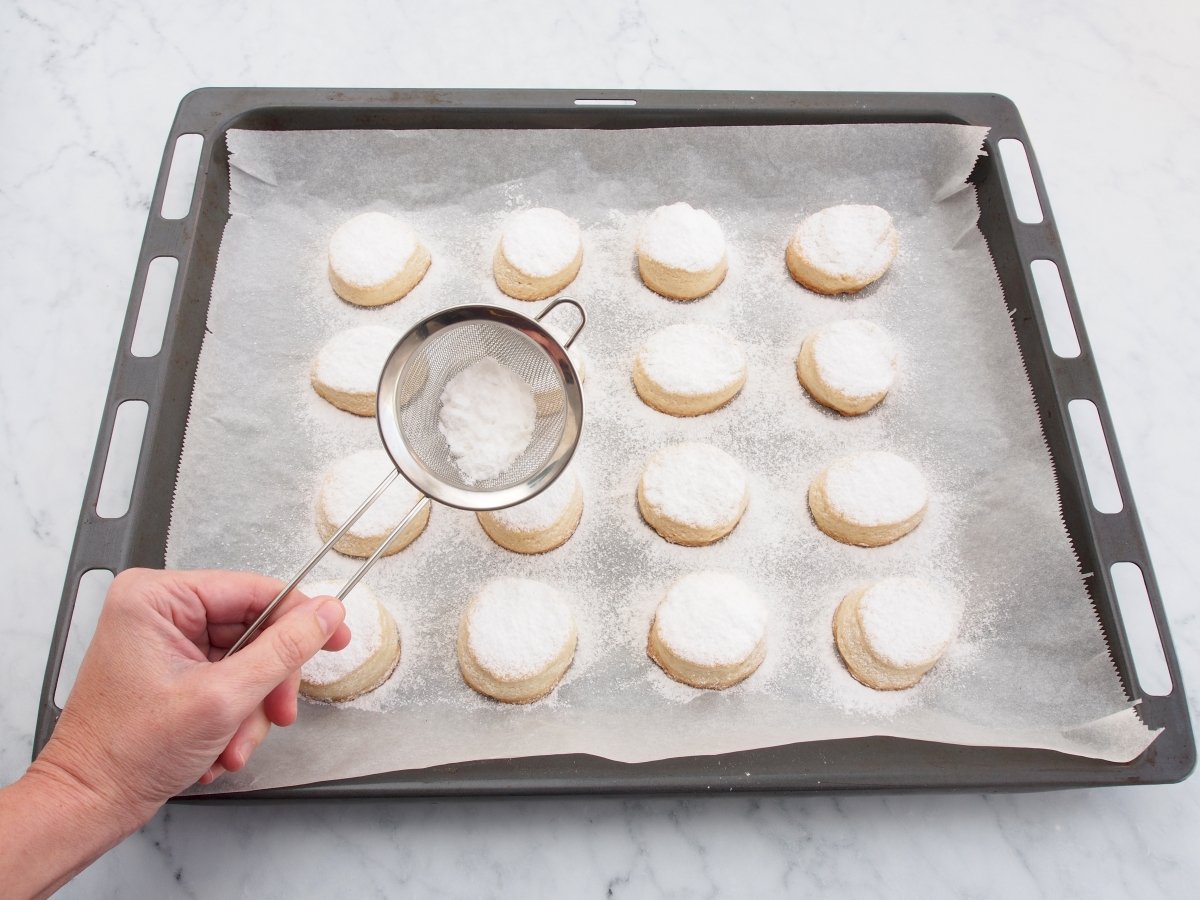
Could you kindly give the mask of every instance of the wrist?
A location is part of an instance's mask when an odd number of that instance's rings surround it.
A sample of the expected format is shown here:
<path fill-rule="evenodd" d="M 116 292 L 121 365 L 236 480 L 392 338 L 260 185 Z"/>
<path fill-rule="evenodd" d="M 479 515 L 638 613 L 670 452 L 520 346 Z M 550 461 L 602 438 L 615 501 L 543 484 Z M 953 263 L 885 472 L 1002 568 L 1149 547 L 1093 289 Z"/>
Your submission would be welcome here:
<path fill-rule="evenodd" d="M 112 846 L 136 830 L 153 816 L 159 806 L 122 792 L 115 780 L 107 774 L 111 764 L 90 755 L 56 733 L 33 762 L 22 779 L 36 786 L 38 798 L 43 798 L 50 807 L 68 813 L 73 828 L 81 830 L 91 829 L 96 833 L 81 836 L 94 842 L 110 840 Z"/>
<path fill-rule="evenodd" d="M 137 827 L 126 812 L 55 764 L 39 757 L 18 781 L 0 791 L 0 833 L 4 834 L 3 846 L 0 850 L 0 879 L 6 897 L 47 897 Z"/>

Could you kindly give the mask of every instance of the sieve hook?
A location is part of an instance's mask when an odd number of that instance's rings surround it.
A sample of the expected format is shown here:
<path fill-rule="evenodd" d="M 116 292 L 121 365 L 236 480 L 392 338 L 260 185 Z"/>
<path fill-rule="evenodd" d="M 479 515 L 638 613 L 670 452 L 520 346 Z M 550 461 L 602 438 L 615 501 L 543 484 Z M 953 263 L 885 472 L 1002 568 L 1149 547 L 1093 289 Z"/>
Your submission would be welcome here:
<path fill-rule="evenodd" d="M 573 306 L 579 314 L 580 322 L 567 341 L 562 346 L 568 350 L 586 326 L 586 312 L 580 303 L 571 298 L 563 297 L 551 302 L 535 317 L 535 321 L 540 322 L 554 309 L 559 305 L 566 304 Z"/>

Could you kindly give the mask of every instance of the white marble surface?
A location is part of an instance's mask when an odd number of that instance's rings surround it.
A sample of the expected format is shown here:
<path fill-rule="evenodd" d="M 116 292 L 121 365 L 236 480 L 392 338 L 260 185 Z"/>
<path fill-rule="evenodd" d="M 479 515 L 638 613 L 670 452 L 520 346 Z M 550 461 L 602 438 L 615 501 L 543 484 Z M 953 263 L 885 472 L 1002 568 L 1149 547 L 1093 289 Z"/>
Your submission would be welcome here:
<path fill-rule="evenodd" d="M 1193 547 L 1200 493 L 1193 462 L 1200 435 L 1196 228 L 1198 115 L 1200 16 L 1188 0 L 1152 4 L 1020 1 L 986 14 L 955 0 L 923 4 L 708 2 L 330 4 L 18 2 L 0 8 L 0 236 L 5 348 L 0 361 L 0 528 L 7 580 L 0 645 L 7 678 L 0 705 L 0 780 L 16 778 L 27 762 L 46 648 L 164 136 L 180 96 L 202 85 L 668 88 L 993 91 L 1013 97 L 1021 110 L 1043 168 L 1196 708 L 1200 648 L 1195 591 L 1200 569 Z M 231 809 L 172 808 L 71 884 L 67 896 L 392 895 L 483 896 L 753 896 L 787 894 L 1025 896 L 1178 896 L 1191 892 L 1200 873 L 1200 779 L 1182 785 L 1029 795 L 373 804 Z"/>

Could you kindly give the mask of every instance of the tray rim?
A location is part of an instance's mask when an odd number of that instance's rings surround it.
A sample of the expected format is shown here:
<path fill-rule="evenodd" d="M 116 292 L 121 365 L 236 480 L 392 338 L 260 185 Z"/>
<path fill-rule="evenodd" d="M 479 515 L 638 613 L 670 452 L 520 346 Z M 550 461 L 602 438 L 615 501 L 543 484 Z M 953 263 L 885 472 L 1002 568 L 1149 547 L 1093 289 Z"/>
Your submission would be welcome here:
<path fill-rule="evenodd" d="M 177 802 L 242 802 L 324 798 L 672 794 L 727 792 L 796 792 L 1013 791 L 1182 781 L 1195 767 L 1196 750 L 1180 671 L 1154 574 L 1035 154 L 1015 104 L 999 94 L 685 91 L 324 89 L 318 88 L 200 88 L 182 98 L 164 148 L 48 658 L 34 740 L 35 757 L 50 736 L 60 713 L 53 699 L 80 577 L 94 568 L 119 572 L 146 554 L 136 535 L 166 521 L 145 514 L 149 480 L 162 482 L 162 450 L 172 445 L 161 411 L 190 407 L 191 381 L 170 391 L 168 367 L 196 363 L 173 347 L 188 314 L 206 321 L 212 272 L 199 297 L 193 288 L 205 265 L 196 249 L 215 212 L 203 203 L 205 193 L 224 184 L 223 230 L 228 200 L 226 131 L 242 126 L 284 131 L 306 116 L 307 128 L 329 128 L 349 116 L 360 120 L 341 128 L 478 127 L 453 124 L 474 114 L 494 123 L 481 127 L 679 127 L 717 117 L 731 124 L 827 124 L 889 122 L 943 122 L 989 126 L 987 148 L 1010 136 L 1023 143 L 1043 212 L 1042 223 L 1019 222 L 998 153 L 986 162 L 994 168 L 1021 280 L 1007 285 L 997 263 L 1007 306 L 1016 315 L 1009 288 L 1020 287 L 1032 300 L 1014 324 L 1032 386 L 1037 371 L 1048 376 L 1053 397 L 1039 396 L 1038 408 L 1060 491 L 1087 491 L 1074 431 L 1065 428 L 1066 459 L 1053 451 L 1049 429 L 1061 429 L 1069 399 L 1088 399 L 1096 403 L 1124 507 L 1118 514 L 1099 513 L 1087 502 L 1081 535 L 1070 535 L 1101 559 L 1087 585 L 1119 675 L 1147 724 L 1165 729 L 1143 754 L 1129 763 L 1112 763 L 1046 750 L 968 746 L 883 737 L 802 743 L 741 753 L 626 764 L 583 754 L 480 761 L 270 790 L 178 797 Z M 1135 562 L 1143 574 L 1174 689 L 1163 697 L 1147 696 L 1138 683 L 1111 583 L 1110 565 L 1117 561 Z M 133 398 L 151 403 L 129 511 L 119 519 L 99 519 L 95 506 L 118 405 Z M 175 256 L 180 260 L 161 352 L 153 358 L 132 357 L 129 352 L 149 262 L 159 256 Z M 1033 259 L 1050 259 L 1058 266 L 1081 350 L 1078 358 L 1066 359 L 1054 355 L 1028 266 Z M 179 221 L 161 218 L 160 211 L 177 137 L 200 133 L 204 143 L 189 214 Z M 631 98 L 637 105 L 575 105 L 579 97 L 601 102 Z M 841 764 L 853 759 L 861 768 L 829 771 L 831 755 Z M 802 765 L 789 768 L 765 759 L 774 752 Z M 174 439 L 176 462 L 183 430 Z"/>

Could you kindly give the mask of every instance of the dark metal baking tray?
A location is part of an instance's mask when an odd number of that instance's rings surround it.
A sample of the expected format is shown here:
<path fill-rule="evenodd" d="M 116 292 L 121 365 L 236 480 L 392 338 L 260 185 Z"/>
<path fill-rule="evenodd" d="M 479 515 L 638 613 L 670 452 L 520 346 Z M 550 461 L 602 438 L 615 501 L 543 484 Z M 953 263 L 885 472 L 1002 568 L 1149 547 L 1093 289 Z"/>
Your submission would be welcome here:
<path fill-rule="evenodd" d="M 53 700 L 80 578 L 89 570 L 162 566 L 175 480 L 220 241 L 229 212 L 228 130 L 566 128 L 612 129 L 691 126 L 919 122 L 984 125 L 992 129 L 972 176 L 981 209 L 979 224 L 995 261 L 1058 477 L 1064 516 L 1098 615 L 1128 695 L 1140 699 L 1143 721 L 1164 730 L 1140 757 L 1123 765 L 1043 750 L 961 746 L 882 737 L 803 743 L 739 753 L 626 764 L 582 754 L 480 761 L 267 791 L 188 798 L 200 801 L 311 798 L 735 792 L 801 792 L 996 791 L 1175 782 L 1187 777 L 1195 763 L 1195 747 L 1176 654 L 1053 218 L 1028 136 L 1012 101 L 993 94 L 803 93 L 253 89 L 196 90 L 181 101 L 163 156 L 49 654 L 35 737 L 35 755 L 47 741 L 61 712 Z M 1135 563 L 1143 574 L 1174 689 L 1166 696 L 1148 696 L 1138 684 L 1109 569 L 1118 560 Z M 149 408 L 129 511 L 118 519 L 98 517 L 97 501 L 117 407 L 126 400 L 145 400 Z M 1079 448 L 1068 418 L 1067 402 L 1081 397 L 1096 404 L 1124 504 L 1117 514 L 1098 513 L 1089 501 Z M 134 357 L 130 350 L 149 263 L 162 255 L 180 261 L 161 352 L 151 358 Z M 1030 262 L 1049 259 L 1059 268 L 1081 353 L 1070 360 L 1054 355 L 1031 276 Z M 177 137 L 201 134 L 204 146 L 189 215 L 178 221 L 159 216 Z M 1043 212 L 1043 222 L 1027 225 L 1017 219 L 997 146 L 1006 137 L 1024 143 Z"/>

